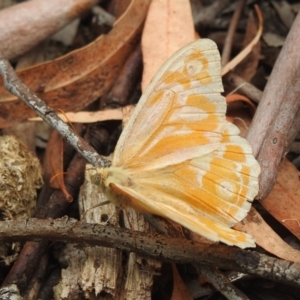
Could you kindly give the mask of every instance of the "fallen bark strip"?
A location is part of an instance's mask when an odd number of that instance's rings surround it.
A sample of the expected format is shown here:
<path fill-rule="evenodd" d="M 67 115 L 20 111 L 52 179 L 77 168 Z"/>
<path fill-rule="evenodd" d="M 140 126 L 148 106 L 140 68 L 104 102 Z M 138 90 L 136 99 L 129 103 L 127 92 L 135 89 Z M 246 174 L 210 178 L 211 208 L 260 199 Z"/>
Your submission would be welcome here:
<path fill-rule="evenodd" d="M 95 224 L 89 224 L 78 222 L 74 219 L 66 218 L 57 219 L 29 219 L 21 221 L 16 220 L 10 221 L 0 222 L 0 240 L 4 241 L 21 240 L 38 240 L 45 239 L 55 241 L 61 241 L 75 243 L 81 245 L 87 244 L 119 249 L 128 252 L 134 252 L 145 257 L 150 257 L 162 260 L 168 262 L 202 264 L 215 267 L 242 272 L 293 285 L 300 286 L 300 264 L 287 261 L 267 256 L 256 252 L 223 245 L 213 244 L 202 244 L 180 238 L 171 238 L 156 234 L 150 236 L 144 233 L 134 232 L 128 230 Z"/>

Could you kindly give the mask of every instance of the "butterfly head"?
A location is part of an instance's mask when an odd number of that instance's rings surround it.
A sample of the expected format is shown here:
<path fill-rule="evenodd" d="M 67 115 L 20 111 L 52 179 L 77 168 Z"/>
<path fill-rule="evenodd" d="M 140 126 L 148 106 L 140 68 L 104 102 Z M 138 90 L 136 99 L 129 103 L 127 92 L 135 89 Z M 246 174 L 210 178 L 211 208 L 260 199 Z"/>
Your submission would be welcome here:
<path fill-rule="evenodd" d="M 120 184 L 124 186 L 131 186 L 132 184 L 132 180 L 131 182 L 130 178 L 126 172 L 120 168 L 110 167 L 108 168 L 96 168 L 96 170 L 90 176 L 90 180 L 93 184 L 105 187 L 108 188 L 110 183 L 115 183 Z"/>
<path fill-rule="evenodd" d="M 98 168 L 93 170 L 92 174 L 90 173 L 89 177 L 92 184 L 99 186 L 101 190 L 111 202 L 118 206 L 120 206 L 128 202 L 122 193 L 115 191 L 116 188 L 118 191 L 123 188 L 129 187 L 133 187 L 134 183 L 131 179 L 128 173 L 121 168 L 113 167 L 107 168 Z"/>
<path fill-rule="evenodd" d="M 102 181 L 101 173 L 100 175 L 97 171 L 95 174 L 91 175 L 91 183 L 95 185 L 100 186 Z"/>

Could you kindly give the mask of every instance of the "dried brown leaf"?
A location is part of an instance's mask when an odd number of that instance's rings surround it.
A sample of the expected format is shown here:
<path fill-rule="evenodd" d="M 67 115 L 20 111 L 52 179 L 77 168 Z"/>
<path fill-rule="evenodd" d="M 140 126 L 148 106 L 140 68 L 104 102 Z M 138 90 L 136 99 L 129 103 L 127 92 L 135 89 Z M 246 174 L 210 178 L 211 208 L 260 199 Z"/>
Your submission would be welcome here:
<path fill-rule="evenodd" d="M 183 300 L 181 299 L 191 300 L 193 299 L 186 286 L 180 276 L 178 272 L 177 268 L 175 264 L 172 264 L 173 278 L 173 290 L 171 300 Z"/>
<path fill-rule="evenodd" d="M 109 34 L 101 36 L 94 42 L 83 48 L 77 50 L 56 60 L 40 65 L 18 72 L 20 79 L 52 108 L 67 111 L 75 111 L 79 110 L 95 100 L 106 92 L 114 81 L 122 65 L 129 54 L 135 46 L 135 42 L 140 32 L 148 7 L 150 0 L 133 0 L 124 14 L 116 22 L 113 28 Z M 34 116 L 36 113 L 23 103 L 7 92 L 0 81 L 0 128 L 7 127 L 13 124 Z"/>
<path fill-rule="evenodd" d="M 158 0 L 152 0 L 147 17 L 142 38 L 142 49 L 144 61 L 144 67 L 142 83 L 142 90 L 144 90 L 154 75 L 166 60 L 174 54 L 175 52 L 195 39 L 195 35 L 190 3 L 190 1 L 186 0 L 177 1 L 169 0 L 164 1 Z"/>
<path fill-rule="evenodd" d="M 249 213 L 245 219 L 241 222 L 235 225 L 234 228 L 241 231 L 246 232 L 254 237 L 257 245 L 258 245 L 267 251 L 281 258 L 286 260 L 295 262 L 300 263 L 300 252 L 290 246 L 281 239 L 273 230 L 263 219 L 257 211 L 252 207 Z"/>

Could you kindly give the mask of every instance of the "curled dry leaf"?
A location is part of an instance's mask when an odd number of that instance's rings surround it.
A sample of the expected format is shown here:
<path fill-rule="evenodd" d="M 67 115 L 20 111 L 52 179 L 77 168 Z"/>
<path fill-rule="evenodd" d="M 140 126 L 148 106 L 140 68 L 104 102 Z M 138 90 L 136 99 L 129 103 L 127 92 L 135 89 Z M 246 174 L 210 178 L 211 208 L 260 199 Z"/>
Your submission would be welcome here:
<path fill-rule="evenodd" d="M 300 205 L 300 191 L 299 172 L 292 163 L 285 159 L 281 163 L 279 167 L 277 179 L 276 183 L 269 195 L 260 202 L 269 213 L 280 222 L 293 234 L 300 239 L 300 213 L 299 209 Z"/>
<path fill-rule="evenodd" d="M 244 220 L 233 227 L 236 229 L 245 232 L 249 234 L 254 238 L 257 245 L 258 245 L 267 251 L 281 258 L 286 260 L 295 262 L 300 263 L 300 251 L 293 248 L 283 241 L 273 230 L 263 219 L 257 211 L 252 207 L 250 211 Z"/>
<path fill-rule="evenodd" d="M 150 0 L 133 0 L 130 4 L 125 12 L 116 22 L 109 34 L 101 36 L 94 42 L 89 45 L 53 61 L 18 72 L 20 79 L 52 108 L 67 111 L 75 111 L 79 110 L 95 100 L 106 92 L 110 87 L 113 82 L 126 58 L 135 46 L 135 42 L 140 33 Z M 23 120 L 34 116 L 36 113 L 3 88 L 2 80 L 0 82 L 0 128 L 7 127 Z"/>
<path fill-rule="evenodd" d="M 256 107 L 251 100 L 250 100 L 245 96 L 238 94 L 231 94 L 226 96 L 226 100 L 227 104 L 236 102 L 241 101 L 247 104 L 249 107 L 251 111 L 252 115 L 254 115 L 256 108 Z"/>
<path fill-rule="evenodd" d="M 64 181 L 64 177 L 63 158 L 63 142 L 62 138 L 57 131 L 53 130 L 50 137 L 51 143 L 47 146 L 45 157 L 44 164 L 50 164 L 44 168 L 44 177 L 47 182 L 52 188 L 61 190 L 65 197 L 67 201 L 72 202 L 74 197 L 69 193 Z"/>

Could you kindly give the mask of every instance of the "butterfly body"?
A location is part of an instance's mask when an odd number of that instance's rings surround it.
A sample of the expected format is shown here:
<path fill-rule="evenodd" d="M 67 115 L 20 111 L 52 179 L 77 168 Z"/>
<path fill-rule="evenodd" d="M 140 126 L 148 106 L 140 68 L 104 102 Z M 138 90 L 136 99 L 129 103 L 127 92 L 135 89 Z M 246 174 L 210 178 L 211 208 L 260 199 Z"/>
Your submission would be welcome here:
<path fill-rule="evenodd" d="M 129 175 L 122 168 L 114 167 L 110 167 L 106 168 L 96 169 L 101 178 L 99 184 L 102 190 L 110 201 L 116 205 L 119 206 L 130 205 L 130 204 L 127 198 L 122 195 L 117 193 L 112 190 L 111 185 L 115 185 L 116 184 L 125 187 L 134 188 L 134 184 Z"/>
<path fill-rule="evenodd" d="M 225 119 L 226 101 L 220 94 L 223 90 L 220 74 L 220 57 L 215 43 L 210 40 L 203 39 L 194 42 L 175 53 L 160 69 L 144 93 L 123 132 L 117 144 L 111 167 L 98 170 L 101 180 L 101 188 L 116 205 L 129 205 L 140 211 L 159 215 L 170 219 L 195 232 L 213 241 L 221 241 L 230 245 L 236 245 L 242 248 L 255 246 L 253 238 L 249 235 L 229 228 L 245 217 L 258 190 L 258 176 L 261 169 L 253 156 L 251 148 L 245 139 L 238 136 L 239 130 Z"/>

